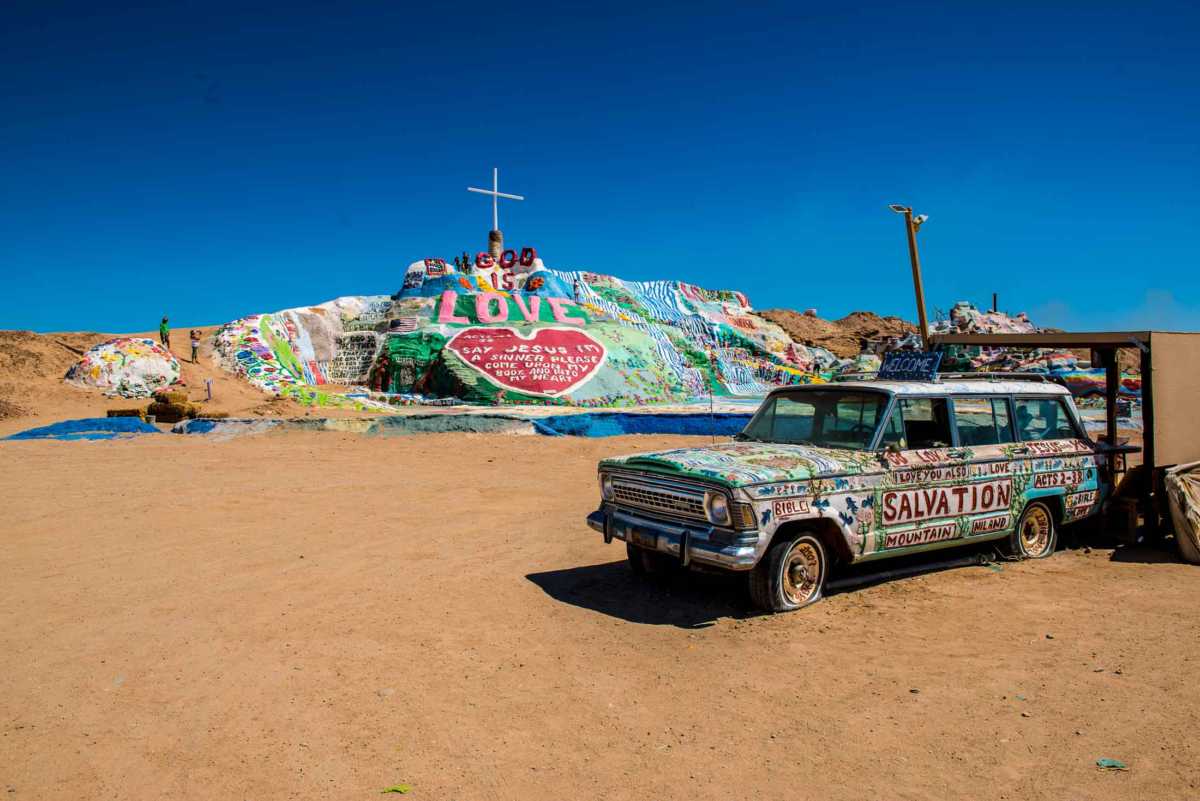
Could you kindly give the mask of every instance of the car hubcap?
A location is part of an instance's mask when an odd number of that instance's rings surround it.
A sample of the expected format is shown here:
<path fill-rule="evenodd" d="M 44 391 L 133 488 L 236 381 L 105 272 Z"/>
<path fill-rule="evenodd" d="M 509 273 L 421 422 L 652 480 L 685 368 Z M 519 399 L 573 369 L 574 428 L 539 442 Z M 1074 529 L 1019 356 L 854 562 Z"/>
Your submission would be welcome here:
<path fill-rule="evenodd" d="M 1022 548 L 1027 555 L 1038 556 L 1044 553 L 1049 547 L 1052 527 L 1052 521 L 1044 508 L 1038 506 L 1029 510 L 1023 518 L 1020 534 Z"/>
<path fill-rule="evenodd" d="M 783 566 L 782 587 L 784 595 L 792 604 L 802 604 L 812 599 L 819 587 L 821 575 L 821 566 L 820 557 L 815 546 L 808 542 L 800 542 L 792 548 Z"/>

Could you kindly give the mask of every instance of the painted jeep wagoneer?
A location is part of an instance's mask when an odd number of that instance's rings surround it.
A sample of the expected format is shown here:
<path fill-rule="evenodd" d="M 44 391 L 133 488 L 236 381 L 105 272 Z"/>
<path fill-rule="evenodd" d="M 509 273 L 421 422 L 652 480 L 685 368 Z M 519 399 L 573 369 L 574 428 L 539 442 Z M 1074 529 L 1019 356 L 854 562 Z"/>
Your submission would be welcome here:
<path fill-rule="evenodd" d="M 598 467 L 602 504 L 587 520 L 606 540 L 623 539 L 632 569 L 640 574 L 691 565 L 749 572 L 750 593 L 756 605 L 771 612 L 795 609 L 819 599 L 832 563 L 853 563 L 996 539 L 1016 558 L 1040 558 L 1054 553 L 1058 525 L 1095 514 L 1103 499 L 1104 453 L 1087 438 L 1067 389 L 1053 383 L 1024 380 L 963 380 L 911 382 L 871 380 L 784 388 L 773 391 L 734 442 L 603 460 Z"/>

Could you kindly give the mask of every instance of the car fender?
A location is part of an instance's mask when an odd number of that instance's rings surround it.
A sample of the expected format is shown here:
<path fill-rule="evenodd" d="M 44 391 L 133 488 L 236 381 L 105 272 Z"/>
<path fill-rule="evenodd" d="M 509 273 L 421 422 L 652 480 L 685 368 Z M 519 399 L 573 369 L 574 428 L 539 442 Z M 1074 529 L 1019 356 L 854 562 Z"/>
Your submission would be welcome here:
<path fill-rule="evenodd" d="M 761 557 L 779 531 L 800 528 L 810 528 L 822 534 L 824 543 L 843 561 L 852 561 L 855 553 L 860 552 L 865 538 L 874 522 L 873 493 L 870 489 L 847 490 L 826 494 L 815 495 L 810 492 L 796 492 L 793 484 L 791 493 L 752 499 L 760 532 L 757 549 Z"/>

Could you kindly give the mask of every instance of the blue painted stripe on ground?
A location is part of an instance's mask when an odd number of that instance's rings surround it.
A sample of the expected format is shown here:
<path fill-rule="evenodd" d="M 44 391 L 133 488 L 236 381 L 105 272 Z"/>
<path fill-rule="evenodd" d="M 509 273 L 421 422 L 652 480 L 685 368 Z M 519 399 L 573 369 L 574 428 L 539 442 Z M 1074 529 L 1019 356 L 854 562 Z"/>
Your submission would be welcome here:
<path fill-rule="evenodd" d="M 108 439 L 125 434 L 130 435 L 154 433 L 160 433 L 156 427 L 136 417 L 117 417 L 113 418 L 88 418 L 63 421 L 22 431 L 4 438 L 6 440 L 53 439 L 71 440 L 84 439 Z"/>
<path fill-rule="evenodd" d="M 534 427 L 541 434 L 598 437 L 628 434 L 669 434 L 731 436 L 741 431 L 753 415 L 746 413 L 703 413 L 663 414 L 614 412 L 610 413 L 589 413 L 533 418 Z"/>

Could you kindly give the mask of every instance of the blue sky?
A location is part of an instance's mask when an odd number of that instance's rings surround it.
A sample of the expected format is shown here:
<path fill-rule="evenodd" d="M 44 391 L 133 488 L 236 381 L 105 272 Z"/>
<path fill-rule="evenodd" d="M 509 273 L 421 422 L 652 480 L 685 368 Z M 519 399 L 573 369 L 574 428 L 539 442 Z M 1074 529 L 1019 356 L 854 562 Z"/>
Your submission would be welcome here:
<path fill-rule="evenodd" d="M 960 298 L 1030 312 L 1038 322 L 1078 328 L 1200 327 L 1200 12 L 1183 4 L 752 4 L 506 5 L 367 3 L 129 3 L 120 10 L 49 1 L 8 3 L 0 33 L 0 328 L 121 331 L 150 330 L 164 312 L 178 325 L 207 324 L 349 294 L 391 293 L 413 259 L 483 249 L 491 218 L 487 199 L 466 192 L 500 166 L 502 188 L 529 197 L 501 209 L 508 244 L 536 246 L 548 265 L 744 290 L 756 307 L 816 308 L 828 318 L 863 309 L 915 317 L 902 223 L 885 205 L 906 202 L 931 217 L 920 236 L 929 306 L 945 309 Z"/>

